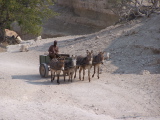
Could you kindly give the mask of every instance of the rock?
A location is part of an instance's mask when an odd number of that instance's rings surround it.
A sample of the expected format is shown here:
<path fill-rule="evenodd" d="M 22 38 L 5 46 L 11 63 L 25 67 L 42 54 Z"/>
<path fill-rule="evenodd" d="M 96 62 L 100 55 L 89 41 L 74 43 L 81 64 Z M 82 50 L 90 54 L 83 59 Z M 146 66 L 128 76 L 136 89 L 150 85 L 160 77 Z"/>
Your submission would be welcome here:
<path fill-rule="evenodd" d="M 96 39 L 99 39 L 101 37 L 97 36 L 96 35 Z"/>
<path fill-rule="evenodd" d="M 36 37 L 34 40 L 35 42 L 39 40 L 42 40 L 42 37 L 40 36 Z"/>
<path fill-rule="evenodd" d="M 8 44 L 16 44 L 16 43 L 20 44 L 22 41 L 21 37 L 14 31 L 13 30 L 5 29 L 5 36 L 7 39 L 6 40 Z"/>
<path fill-rule="evenodd" d="M 143 70 L 139 73 L 142 75 L 149 75 L 151 73 L 147 70 Z"/>
<path fill-rule="evenodd" d="M 29 51 L 28 46 L 29 45 L 21 45 L 20 52 L 28 52 Z"/>
<path fill-rule="evenodd" d="M 19 43 L 19 45 L 22 41 L 21 37 L 19 35 L 16 39 L 17 43 Z"/>

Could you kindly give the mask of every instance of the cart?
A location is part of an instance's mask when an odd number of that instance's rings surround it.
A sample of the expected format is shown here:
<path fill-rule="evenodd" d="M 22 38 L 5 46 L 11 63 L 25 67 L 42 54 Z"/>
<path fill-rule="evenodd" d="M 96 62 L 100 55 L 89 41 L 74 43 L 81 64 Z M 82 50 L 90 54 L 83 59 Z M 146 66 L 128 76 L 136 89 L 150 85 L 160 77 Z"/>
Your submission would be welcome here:
<path fill-rule="evenodd" d="M 47 55 L 40 55 L 39 58 L 40 65 L 39 68 L 39 72 L 41 77 L 44 78 L 48 77 L 49 76 L 50 66 L 49 64 L 51 60 L 49 56 Z M 59 54 L 59 56 L 65 58 L 65 59 L 70 57 L 70 55 L 68 54 Z"/>

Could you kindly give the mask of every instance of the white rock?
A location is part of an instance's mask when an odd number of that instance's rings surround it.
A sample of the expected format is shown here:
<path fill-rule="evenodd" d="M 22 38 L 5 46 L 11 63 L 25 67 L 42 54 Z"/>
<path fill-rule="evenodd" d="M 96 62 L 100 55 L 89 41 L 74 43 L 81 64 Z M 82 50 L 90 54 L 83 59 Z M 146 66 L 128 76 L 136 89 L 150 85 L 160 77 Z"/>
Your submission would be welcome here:
<path fill-rule="evenodd" d="M 29 51 L 28 46 L 29 45 L 24 45 L 26 44 L 22 45 L 21 44 L 20 52 L 28 52 Z"/>
<path fill-rule="evenodd" d="M 151 73 L 147 70 L 142 70 L 140 74 L 143 75 L 149 75 Z"/>
<path fill-rule="evenodd" d="M 42 40 L 42 38 L 43 37 L 39 36 L 35 38 L 34 41 Z"/>
<path fill-rule="evenodd" d="M 96 39 L 99 39 L 101 37 L 97 36 L 96 35 Z"/>

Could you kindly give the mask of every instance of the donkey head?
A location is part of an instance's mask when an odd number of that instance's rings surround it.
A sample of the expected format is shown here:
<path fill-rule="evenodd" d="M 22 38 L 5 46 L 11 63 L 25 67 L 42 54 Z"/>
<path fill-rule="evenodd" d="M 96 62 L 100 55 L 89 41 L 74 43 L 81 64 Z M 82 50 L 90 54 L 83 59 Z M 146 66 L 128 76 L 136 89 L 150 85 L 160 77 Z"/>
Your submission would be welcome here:
<path fill-rule="evenodd" d="M 87 62 L 90 64 L 92 64 L 93 57 L 93 53 L 92 49 L 90 53 L 87 49 L 87 54 L 86 59 L 87 57 Z"/>
<path fill-rule="evenodd" d="M 104 58 L 105 60 L 104 56 L 104 52 L 99 52 L 98 56 L 99 60 L 103 65 L 104 62 Z"/>
<path fill-rule="evenodd" d="M 59 61 L 59 68 L 62 70 L 64 70 L 65 61 L 66 60 L 62 59 L 57 60 Z"/>
<path fill-rule="evenodd" d="M 71 58 L 72 58 L 72 66 L 76 66 L 77 56 L 73 56 L 73 54 Z"/>

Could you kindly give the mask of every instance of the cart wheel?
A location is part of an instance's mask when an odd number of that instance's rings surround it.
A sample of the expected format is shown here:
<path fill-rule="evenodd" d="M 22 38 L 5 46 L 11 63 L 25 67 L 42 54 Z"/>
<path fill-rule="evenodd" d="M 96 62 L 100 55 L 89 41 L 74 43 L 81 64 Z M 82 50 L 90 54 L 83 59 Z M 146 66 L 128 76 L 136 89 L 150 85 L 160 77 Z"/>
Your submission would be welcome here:
<path fill-rule="evenodd" d="M 48 77 L 49 69 L 47 64 L 43 63 L 41 64 L 40 65 L 39 70 L 41 77 L 45 78 Z"/>

